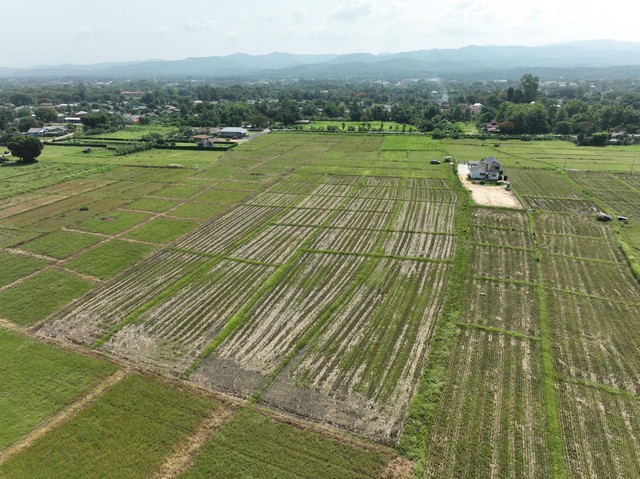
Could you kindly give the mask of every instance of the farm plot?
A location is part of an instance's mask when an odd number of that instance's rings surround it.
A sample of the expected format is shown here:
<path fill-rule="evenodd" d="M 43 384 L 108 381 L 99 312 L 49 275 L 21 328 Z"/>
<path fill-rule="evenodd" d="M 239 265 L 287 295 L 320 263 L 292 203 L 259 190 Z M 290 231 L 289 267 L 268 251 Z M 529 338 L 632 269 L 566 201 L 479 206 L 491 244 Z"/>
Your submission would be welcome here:
<path fill-rule="evenodd" d="M 326 209 L 331 209 L 331 210 L 339 208 L 346 200 L 346 198 L 341 196 L 328 196 L 312 195 L 308 195 L 299 202 L 297 206 L 301 208 Z"/>
<path fill-rule="evenodd" d="M 435 189 L 450 190 L 451 187 L 447 179 L 417 178 L 407 178 L 406 183 L 407 188 L 426 189 Z"/>
<path fill-rule="evenodd" d="M 470 259 L 471 263 L 469 268 L 472 275 L 490 278 L 495 278 L 530 282 L 534 281 L 536 276 L 535 259 L 533 250 L 518 249 L 506 247 L 479 245 L 473 245 L 470 254 Z"/>
<path fill-rule="evenodd" d="M 388 135 L 384 137 L 384 141 L 381 148 L 382 151 L 405 151 L 409 150 L 414 151 L 439 151 L 443 149 L 442 142 L 435 140 L 430 136 L 426 135 Z"/>
<path fill-rule="evenodd" d="M 466 286 L 466 300 L 463 305 L 460 319 L 461 323 L 475 324 L 508 331 L 512 331 L 531 336 L 537 336 L 539 332 L 539 313 L 536 295 L 532 285 L 518 284 L 491 280 L 475 279 L 468 279 Z"/>
<path fill-rule="evenodd" d="M 519 231 L 528 231 L 529 227 L 529 220 L 526 214 L 520 211 L 492 208 L 476 208 L 473 212 L 470 219 L 472 224 L 478 226 L 490 228 L 498 228 L 506 230 Z"/>
<path fill-rule="evenodd" d="M 229 253 L 230 257 L 242 258 L 270 264 L 280 264 L 285 263 L 301 244 L 304 241 L 308 238 L 315 229 L 311 227 L 287 226 L 269 226 L 250 240 Z"/>
<path fill-rule="evenodd" d="M 236 208 L 222 217 L 199 228 L 184 238 L 176 244 L 177 247 L 203 253 L 216 254 L 222 253 L 244 237 L 279 213 L 282 209 L 274 207 L 241 206 Z"/>
<path fill-rule="evenodd" d="M 246 203 L 250 205 L 263 206 L 296 206 L 305 197 L 300 195 L 294 194 L 275 193 L 269 192 L 263 192 L 252 198 Z"/>
<path fill-rule="evenodd" d="M 8 251 L 0 250 L 0 287 L 8 285 L 21 278 L 38 271 L 46 266 L 48 262 L 42 259 L 27 256 Z"/>
<path fill-rule="evenodd" d="M 552 325 L 550 332 L 557 370 L 567 376 L 604 384 L 631 392 L 638 395 L 640 390 L 640 333 L 636 327 L 636 320 L 640 315 L 640 306 L 623 304 L 619 302 L 602 300 L 554 291 L 549 296 Z"/>
<path fill-rule="evenodd" d="M 81 296 L 92 288 L 93 284 L 72 274 L 55 269 L 45 269 L 19 283 L 13 285 L 7 289 L 0 291 L 0 317 L 19 325 L 29 326 L 47 317 L 72 300 Z"/>
<path fill-rule="evenodd" d="M 131 478 L 152 477 L 160 467 L 164 458 L 194 433 L 198 425 L 204 418 L 225 411 L 219 403 L 187 393 L 152 379 L 136 375 L 130 375 L 108 390 L 92 404 L 69 421 L 54 429 L 0 466 L 0 476 L 6 479 L 31 478 L 65 479 L 70 478 L 109 477 L 123 479 Z"/>
<path fill-rule="evenodd" d="M 265 192 L 272 193 L 279 193 L 305 195 L 308 194 L 318 186 L 325 179 L 320 175 L 300 175 L 293 173 L 266 190 Z"/>
<path fill-rule="evenodd" d="M 226 478 L 297 479 L 368 479 L 381 476 L 384 466 L 391 458 L 389 453 L 378 450 L 365 450 L 356 445 L 330 441 L 316 433 L 278 422 L 244 408 L 235 414 L 234 419 L 219 430 L 196 458 L 194 466 L 179 479 Z"/>
<path fill-rule="evenodd" d="M 542 213 L 537 220 L 537 227 L 542 234 L 550 234 L 570 236 L 587 236 L 597 239 L 609 237 L 610 231 L 610 226 L 596 220 L 592 217 L 569 215 Z"/>
<path fill-rule="evenodd" d="M 591 202 L 585 200 L 575 199 L 553 198 L 549 198 L 522 196 L 528 207 L 550 212 L 562 213 L 585 214 L 592 213 L 598 210 Z"/>
<path fill-rule="evenodd" d="M 531 236 L 529 231 L 523 230 L 477 226 L 472 226 L 470 229 L 474 241 L 487 245 L 491 245 L 521 248 L 529 248 L 533 247 Z"/>
<path fill-rule="evenodd" d="M 319 334 L 308 346 L 276 379 L 260 398 L 265 402 L 301 415 L 326 421 L 384 441 L 393 441 L 399 434 L 409 401 L 413 393 L 428 353 L 431 335 L 443 302 L 449 265 L 407 260 L 382 259 L 346 302 L 334 311 L 323 325 Z"/>
<path fill-rule="evenodd" d="M 294 346 L 332 304 L 337 300 L 353 281 L 365 261 L 365 257 L 307 253 L 300 256 L 274 288 L 262 297 L 243 318 L 241 325 L 201 365 L 190 378 L 197 383 L 231 391 L 242 396 L 248 396 L 259 387 L 267 375 L 273 372 Z"/>
<path fill-rule="evenodd" d="M 341 228 L 351 228 L 373 230 L 382 230 L 386 228 L 389 221 L 390 213 L 347 211 L 346 210 L 340 212 L 332 218 L 329 226 Z"/>
<path fill-rule="evenodd" d="M 374 230 L 364 232 L 358 229 L 342 228 L 324 228 L 309 247 L 309 249 L 316 250 L 335 251 L 351 253 L 374 253 L 382 231 Z"/>
<path fill-rule="evenodd" d="M 538 244 L 541 249 L 550 253 L 586 258 L 614 261 L 620 261 L 620 254 L 618 249 L 612 238 L 605 236 L 598 238 L 581 236 L 545 234 L 538 236 Z"/>
<path fill-rule="evenodd" d="M 421 232 L 427 232 L 453 233 L 455 228 L 455 215 L 456 203 L 411 202 L 401 202 L 398 215 L 397 215 L 393 229 L 402 231 Z"/>
<path fill-rule="evenodd" d="M 452 203 L 457 202 L 457 195 L 454 190 L 419 188 L 406 188 L 404 192 L 404 200 L 409 201 L 445 202 Z"/>
<path fill-rule="evenodd" d="M 332 213 L 332 210 L 309 209 L 293 208 L 274 220 L 274 224 L 281 224 L 285 225 L 289 224 L 293 225 L 310 226 L 320 226 L 327 220 Z"/>
<path fill-rule="evenodd" d="M 27 195 L 21 195 L 10 198 L 4 203 L 0 209 L 0 219 L 4 219 L 12 216 L 59 201 L 67 197 L 66 196 L 53 194 L 44 196 L 42 195 L 29 194 Z"/>
<path fill-rule="evenodd" d="M 386 185 L 368 185 L 362 187 L 355 192 L 355 198 L 368 198 L 392 200 L 399 199 L 401 198 L 402 190 L 401 185 L 386 186 Z"/>
<path fill-rule="evenodd" d="M 629 217 L 637 218 L 640 207 L 640 189 L 636 189 L 633 184 L 625 181 L 616 175 L 603 173 L 589 172 L 570 172 L 570 177 L 590 194 L 600 199 L 615 210 L 618 214 Z"/>
<path fill-rule="evenodd" d="M 384 252 L 389 255 L 419 258 L 423 258 L 440 259 L 444 260 L 453 258 L 456 243 L 454 235 L 402 232 L 391 232 L 384 246 Z"/>
<path fill-rule="evenodd" d="M 459 332 L 457 345 L 447 375 L 448 379 L 434 416 L 435 420 L 427 439 L 427 451 L 423 478 L 510 477 L 533 478 L 550 477 L 549 460 L 546 450 L 544 412 L 538 343 L 478 330 L 463 330 Z"/>
<path fill-rule="evenodd" d="M 387 213 L 391 212 L 396 204 L 396 200 L 390 200 L 374 198 L 353 198 L 344 204 L 343 208 L 346 210 L 365 212 L 369 211 Z"/>
<path fill-rule="evenodd" d="M 102 348 L 119 356 L 154 366 L 168 372 L 177 373 L 184 372 L 206 346 L 211 343 L 227 322 L 275 270 L 274 267 L 261 266 L 228 260 L 223 260 L 210 268 L 204 273 L 169 297 L 154 305 L 139 316 L 135 322 L 127 325 L 117 332 Z"/>
<path fill-rule="evenodd" d="M 595 478 L 628 478 L 637 477 L 640 473 L 640 405 L 636 399 L 574 384 L 561 382 L 558 386 L 559 394 L 559 409 L 568 477 L 578 479 L 586 477 Z"/>
<path fill-rule="evenodd" d="M 354 186 L 347 184 L 322 184 L 314 188 L 310 193 L 310 195 L 325 196 L 349 196 L 353 195 L 354 190 Z"/>
<path fill-rule="evenodd" d="M 581 195 L 573 189 L 568 181 L 562 177 L 560 173 L 554 170 L 546 170 L 538 169 L 534 170 L 516 169 L 509 169 L 509 179 L 513 186 L 514 191 L 522 196 L 550 198 L 568 198 L 581 199 Z"/>
<path fill-rule="evenodd" d="M 384 177 L 366 176 L 363 180 L 362 177 L 344 177 L 347 178 L 359 178 L 362 182 L 363 187 L 369 186 L 386 187 L 401 187 L 404 183 L 404 179 L 400 177 Z M 330 183 L 332 178 L 334 178 L 333 181 L 337 181 L 336 179 L 341 177 L 336 177 L 328 176 L 324 183 Z M 357 181 L 352 180 L 354 184 Z"/>
<path fill-rule="evenodd" d="M 566 291 L 584 295 L 589 295 L 621 301 L 638 303 L 640 296 L 640 287 L 627 266 L 622 262 L 594 261 L 554 255 L 545 257 L 542 262 L 545 278 L 548 286 Z"/>
<path fill-rule="evenodd" d="M 59 259 L 63 259 L 73 255 L 101 241 L 102 238 L 92 235 L 77 232 L 65 231 L 58 231 L 35 239 L 20 246 L 21 250 L 26 251 Z"/>
<path fill-rule="evenodd" d="M 44 345 L 0 328 L 0 331 L 0 406 L 2 417 L 2 427 L 0 427 L 0 452 L 23 437 L 36 426 L 115 371 L 115 366 L 79 355 L 73 354 L 48 345 Z"/>
<path fill-rule="evenodd" d="M 57 314 L 39 329 L 39 334 L 48 337 L 61 338 L 84 344 L 92 344 L 119 324 L 131 314 L 173 283 L 203 263 L 206 259 L 200 256 L 176 251 L 162 251 L 150 257 L 118 279 L 94 291 L 80 301 Z"/>

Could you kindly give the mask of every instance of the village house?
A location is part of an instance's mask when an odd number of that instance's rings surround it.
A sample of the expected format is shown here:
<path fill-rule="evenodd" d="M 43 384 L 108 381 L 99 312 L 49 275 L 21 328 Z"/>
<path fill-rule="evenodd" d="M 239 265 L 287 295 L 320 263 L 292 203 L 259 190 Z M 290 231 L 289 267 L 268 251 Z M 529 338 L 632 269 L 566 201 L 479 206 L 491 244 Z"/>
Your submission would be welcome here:
<path fill-rule="evenodd" d="M 498 181 L 502 179 L 502 172 L 500 162 L 495 158 L 491 156 L 479 162 L 469 162 L 469 176 L 471 180 Z"/>
<path fill-rule="evenodd" d="M 203 135 L 196 135 L 192 138 L 195 140 L 198 147 L 206 148 L 210 147 L 215 146 L 216 140 L 215 138 L 209 135 Z"/>

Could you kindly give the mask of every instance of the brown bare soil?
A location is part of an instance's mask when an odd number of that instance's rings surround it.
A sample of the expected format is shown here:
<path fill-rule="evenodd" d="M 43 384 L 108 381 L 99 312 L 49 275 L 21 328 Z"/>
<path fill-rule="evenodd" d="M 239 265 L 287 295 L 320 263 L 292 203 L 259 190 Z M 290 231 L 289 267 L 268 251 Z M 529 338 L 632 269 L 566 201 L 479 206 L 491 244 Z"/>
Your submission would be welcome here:
<path fill-rule="evenodd" d="M 464 187 L 470 191 L 473 199 L 477 204 L 484 206 L 494 206 L 518 209 L 523 209 L 521 203 L 512 191 L 508 191 L 502 186 L 489 185 L 489 184 L 482 185 L 473 183 L 468 179 L 469 167 L 465 164 L 458 164 L 458 175 Z"/>

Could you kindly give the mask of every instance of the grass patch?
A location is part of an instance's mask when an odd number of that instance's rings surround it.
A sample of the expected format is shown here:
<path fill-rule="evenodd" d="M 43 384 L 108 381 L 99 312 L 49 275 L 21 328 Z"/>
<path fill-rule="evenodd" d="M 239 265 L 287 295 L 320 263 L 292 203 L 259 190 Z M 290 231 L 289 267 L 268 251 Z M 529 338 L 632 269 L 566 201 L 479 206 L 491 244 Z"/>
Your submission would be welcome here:
<path fill-rule="evenodd" d="M 178 201 L 167 200 L 155 198 L 142 198 L 138 200 L 123 206 L 123 208 L 133 210 L 146 211 L 156 213 L 163 213 L 178 204 Z"/>
<path fill-rule="evenodd" d="M 12 253 L 7 251 L 0 251 L 0 287 L 11 283 L 22 277 L 26 276 L 37 271 L 47 265 L 47 262 L 43 260 Z"/>
<path fill-rule="evenodd" d="M 289 478 L 328 479 L 367 478 L 378 477 L 381 470 L 391 457 L 377 451 L 368 451 L 345 444 L 329 440 L 315 433 L 277 422 L 257 413 L 245 409 L 237 412 L 234 420 L 220 429 L 196 459 L 193 467 L 179 478 L 184 479 L 211 477 L 278 479 Z"/>
<path fill-rule="evenodd" d="M 159 191 L 155 193 L 155 195 L 163 198 L 180 199 L 187 199 L 202 190 L 196 186 L 174 185 L 166 187 Z"/>
<path fill-rule="evenodd" d="M 209 219 L 214 217 L 229 209 L 231 205 L 225 204 L 215 204 L 207 203 L 189 202 L 171 211 L 172 216 L 187 218 L 204 219 Z"/>
<path fill-rule="evenodd" d="M 160 244 L 170 242 L 183 235 L 197 226 L 197 223 L 184 220 L 176 220 L 164 218 L 157 218 L 133 230 L 126 235 L 128 238 Z"/>
<path fill-rule="evenodd" d="M 152 246 L 143 244 L 117 240 L 112 240 L 66 263 L 66 267 L 78 272 L 94 276 L 101 279 L 107 279 L 112 277 L 119 273 L 143 258 L 156 248 Z"/>
<path fill-rule="evenodd" d="M 20 325 L 30 325 L 46 317 L 73 299 L 82 295 L 92 288 L 92 284 L 68 273 L 51 269 L 42 272 L 9 289 L 0 292 L 0 316 Z"/>
<path fill-rule="evenodd" d="M 20 249 L 60 259 L 64 259 L 102 240 L 102 238 L 77 232 L 59 231 L 41 237 L 31 241 L 21 246 Z"/>
<path fill-rule="evenodd" d="M 118 234 L 148 219 L 147 214 L 125 211 L 112 211 L 107 213 L 95 216 L 76 225 L 78 229 L 91 232 L 106 234 Z"/>
<path fill-rule="evenodd" d="M 124 479 L 131 478 L 151 477 L 176 444 L 192 434 L 198 424 L 217 404 L 213 401 L 190 395 L 152 379 L 132 374 L 110 389 L 92 405 L 70 421 L 38 440 L 29 448 L 0 466 L 0 476 L 6 479 L 15 478 L 65 478 L 95 477 Z"/>
<path fill-rule="evenodd" d="M 240 202 L 249 196 L 253 194 L 253 192 L 238 190 L 214 189 L 206 192 L 199 196 L 198 197 L 198 201 L 214 203 L 229 204 L 234 204 Z"/>
<path fill-rule="evenodd" d="M 2 422 L 0 429 L 0 451 L 25 435 L 39 423 L 70 402 L 116 369 L 114 365 L 67 352 L 23 337 L 8 331 L 0 329 L 0 403 L 0 415 Z"/>

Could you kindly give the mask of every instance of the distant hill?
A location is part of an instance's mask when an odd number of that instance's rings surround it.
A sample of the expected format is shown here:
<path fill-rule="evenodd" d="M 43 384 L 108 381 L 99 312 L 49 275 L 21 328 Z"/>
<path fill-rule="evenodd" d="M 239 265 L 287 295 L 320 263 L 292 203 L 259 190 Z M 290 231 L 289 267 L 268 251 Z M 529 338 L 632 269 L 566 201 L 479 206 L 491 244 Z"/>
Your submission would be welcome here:
<path fill-rule="evenodd" d="M 523 70 L 542 69 L 556 72 L 622 67 L 606 72 L 606 76 L 615 73 L 636 72 L 636 68 L 625 68 L 640 66 L 640 43 L 598 40 L 558 44 L 535 47 L 511 46 L 469 46 L 457 49 L 433 49 L 378 55 L 366 53 L 356 53 L 344 55 L 301 55 L 286 53 L 273 53 L 266 55 L 251 55 L 239 53 L 233 55 L 195 58 L 174 61 L 152 60 L 138 62 L 45 66 L 17 69 L 0 68 L 0 78 L 16 77 L 25 78 L 101 78 L 108 79 L 169 78 L 223 78 L 228 77 L 263 78 L 401 78 L 407 76 L 438 76 L 450 78 L 459 78 L 481 72 L 492 77 L 491 72 L 514 72 Z"/>

